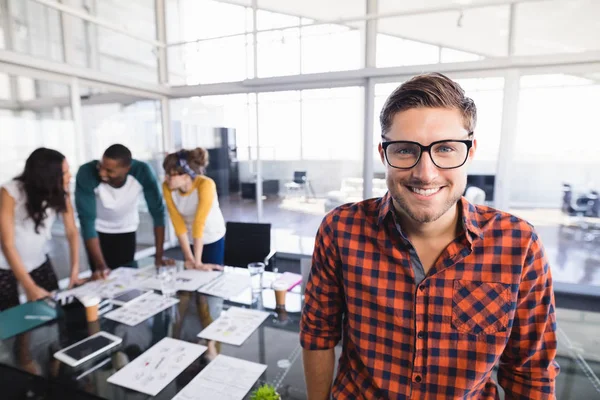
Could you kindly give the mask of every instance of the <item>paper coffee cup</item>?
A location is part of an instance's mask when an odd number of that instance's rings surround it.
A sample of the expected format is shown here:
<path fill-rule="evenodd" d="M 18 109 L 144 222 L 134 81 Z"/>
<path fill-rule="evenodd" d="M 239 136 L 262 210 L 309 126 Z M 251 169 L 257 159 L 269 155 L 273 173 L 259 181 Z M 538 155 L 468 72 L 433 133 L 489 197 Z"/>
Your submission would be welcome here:
<path fill-rule="evenodd" d="M 86 318 L 88 322 L 93 322 L 98 320 L 98 310 L 101 298 L 97 296 L 84 296 L 80 299 L 86 310 Z"/>
<path fill-rule="evenodd" d="M 276 308 L 285 308 L 287 290 L 289 286 L 286 282 L 275 281 L 272 285 L 272 289 L 275 291 Z"/>

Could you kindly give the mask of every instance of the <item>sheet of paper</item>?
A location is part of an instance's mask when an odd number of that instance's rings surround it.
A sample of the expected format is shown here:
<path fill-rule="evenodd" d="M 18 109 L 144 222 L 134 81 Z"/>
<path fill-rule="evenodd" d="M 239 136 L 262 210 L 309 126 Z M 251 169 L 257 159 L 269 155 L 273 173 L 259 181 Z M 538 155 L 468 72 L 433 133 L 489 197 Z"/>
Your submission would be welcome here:
<path fill-rule="evenodd" d="M 199 287 L 208 283 L 219 277 L 223 273 L 220 271 L 210 271 L 188 270 L 177 271 L 176 278 L 177 291 L 196 291 Z M 161 290 L 161 281 L 156 277 L 154 276 L 142 282 L 144 287 L 155 290 Z"/>
<path fill-rule="evenodd" d="M 138 269 L 122 267 L 112 270 L 107 279 L 92 281 L 76 288 L 60 292 L 55 297 L 56 301 L 61 299 L 73 296 L 79 299 L 83 296 L 88 295 L 97 295 L 103 298 L 111 298 L 126 290 L 133 288 L 141 287 L 142 283 L 150 277 L 153 269 L 153 267 L 142 269 Z"/>
<path fill-rule="evenodd" d="M 168 297 L 166 298 L 161 295 L 154 293 L 150 294 L 132 301 L 123 306 L 104 315 L 104 317 L 130 326 L 135 326 L 164 310 L 180 302 L 179 299 Z"/>
<path fill-rule="evenodd" d="M 170 338 L 164 338 L 120 370 L 108 378 L 108 382 L 117 385 L 153 396 L 155 396 L 160 392 L 204 352 L 208 349 L 204 346 Z"/>
<path fill-rule="evenodd" d="M 251 281 L 249 275 L 233 273 L 225 273 L 213 281 L 199 288 L 198 292 L 214 296 L 223 298 L 227 300 L 236 296 L 251 286 Z"/>
<path fill-rule="evenodd" d="M 199 337 L 239 346 L 243 344 L 248 338 L 262 323 L 270 314 L 266 312 L 235 307 L 231 307 L 202 331 L 197 335 Z"/>
<path fill-rule="evenodd" d="M 219 355 L 211 362 L 187 385 L 183 388 L 173 400 L 201 400 L 208 399 L 231 400 L 242 400 L 267 368 L 265 365 L 247 361 L 223 355 Z"/>

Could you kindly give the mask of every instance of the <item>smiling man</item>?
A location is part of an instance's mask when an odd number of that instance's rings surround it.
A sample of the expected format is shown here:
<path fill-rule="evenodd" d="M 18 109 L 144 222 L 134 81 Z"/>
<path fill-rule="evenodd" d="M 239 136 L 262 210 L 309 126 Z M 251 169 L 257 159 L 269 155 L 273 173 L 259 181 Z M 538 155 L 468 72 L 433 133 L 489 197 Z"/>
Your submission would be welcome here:
<path fill-rule="evenodd" d="M 509 214 L 484 206 L 475 206 L 462 197 L 466 187 L 467 167 L 473 158 L 477 145 L 475 138 L 476 106 L 459 85 L 441 74 L 428 74 L 415 77 L 398 87 L 387 100 L 381 112 L 382 140 L 378 150 L 386 169 L 388 192 L 384 197 L 341 206 L 327 215 L 318 230 L 301 323 L 301 340 L 309 399 L 498 399 L 499 389 L 491 376 L 493 367 L 499 365 L 498 379 L 508 399 L 554 399 L 554 379 L 560 370 L 554 359 L 556 352 L 556 326 L 551 273 L 540 239 L 530 224 Z M 334 380 L 334 347 L 343 337 L 343 348 Z"/>
<path fill-rule="evenodd" d="M 164 206 L 157 179 L 147 163 L 133 159 L 129 149 L 123 145 L 115 144 L 106 149 L 101 160 L 93 160 L 81 166 L 76 177 L 76 189 L 75 193 L 76 207 L 91 268 L 96 276 L 106 276 L 110 270 L 131 263 L 134 259 L 136 248 L 136 233 L 139 225 L 138 198 L 143 194 L 153 220 L 156 252 L 155 257 L 156 266 L 174 263 L 163 258 L 165 227 Z"/>

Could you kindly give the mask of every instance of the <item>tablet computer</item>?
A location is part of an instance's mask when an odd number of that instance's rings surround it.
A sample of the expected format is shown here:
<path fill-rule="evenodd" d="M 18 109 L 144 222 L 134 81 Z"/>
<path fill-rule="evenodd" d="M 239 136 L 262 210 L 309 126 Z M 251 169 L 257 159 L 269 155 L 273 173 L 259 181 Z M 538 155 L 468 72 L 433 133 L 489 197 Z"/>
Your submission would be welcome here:
<path fill-rule="evenodd" d="M 117 346 L 122 342 L 121 338 L 102 331 L 101 331 L 85 339 L 55 353 L 54 357 L 60 361 L 72 367 L 75 367 Z"/>
<path fill-rule="evenodd" d="M 137 289 L 130 289 L 116 295 L 115 297 L 111 299 L 111 302 L 116 305 L 122 306 L 129 302 L 142 297 L 146 296 L 153 291 L 149 291 Z"/>

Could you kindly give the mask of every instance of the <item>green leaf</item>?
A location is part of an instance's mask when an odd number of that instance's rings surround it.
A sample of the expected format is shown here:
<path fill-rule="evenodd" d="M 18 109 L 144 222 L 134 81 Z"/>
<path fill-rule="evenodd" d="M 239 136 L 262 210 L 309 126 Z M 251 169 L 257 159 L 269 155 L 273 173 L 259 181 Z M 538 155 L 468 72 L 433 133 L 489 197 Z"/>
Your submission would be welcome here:
<path fill-rule="evenodd" d="M 261 386 L 257 389 L 251 394 L 251 400 L 280 400 L 280 397 L 273 386 L 268 384 L 266 384 Z"/>

